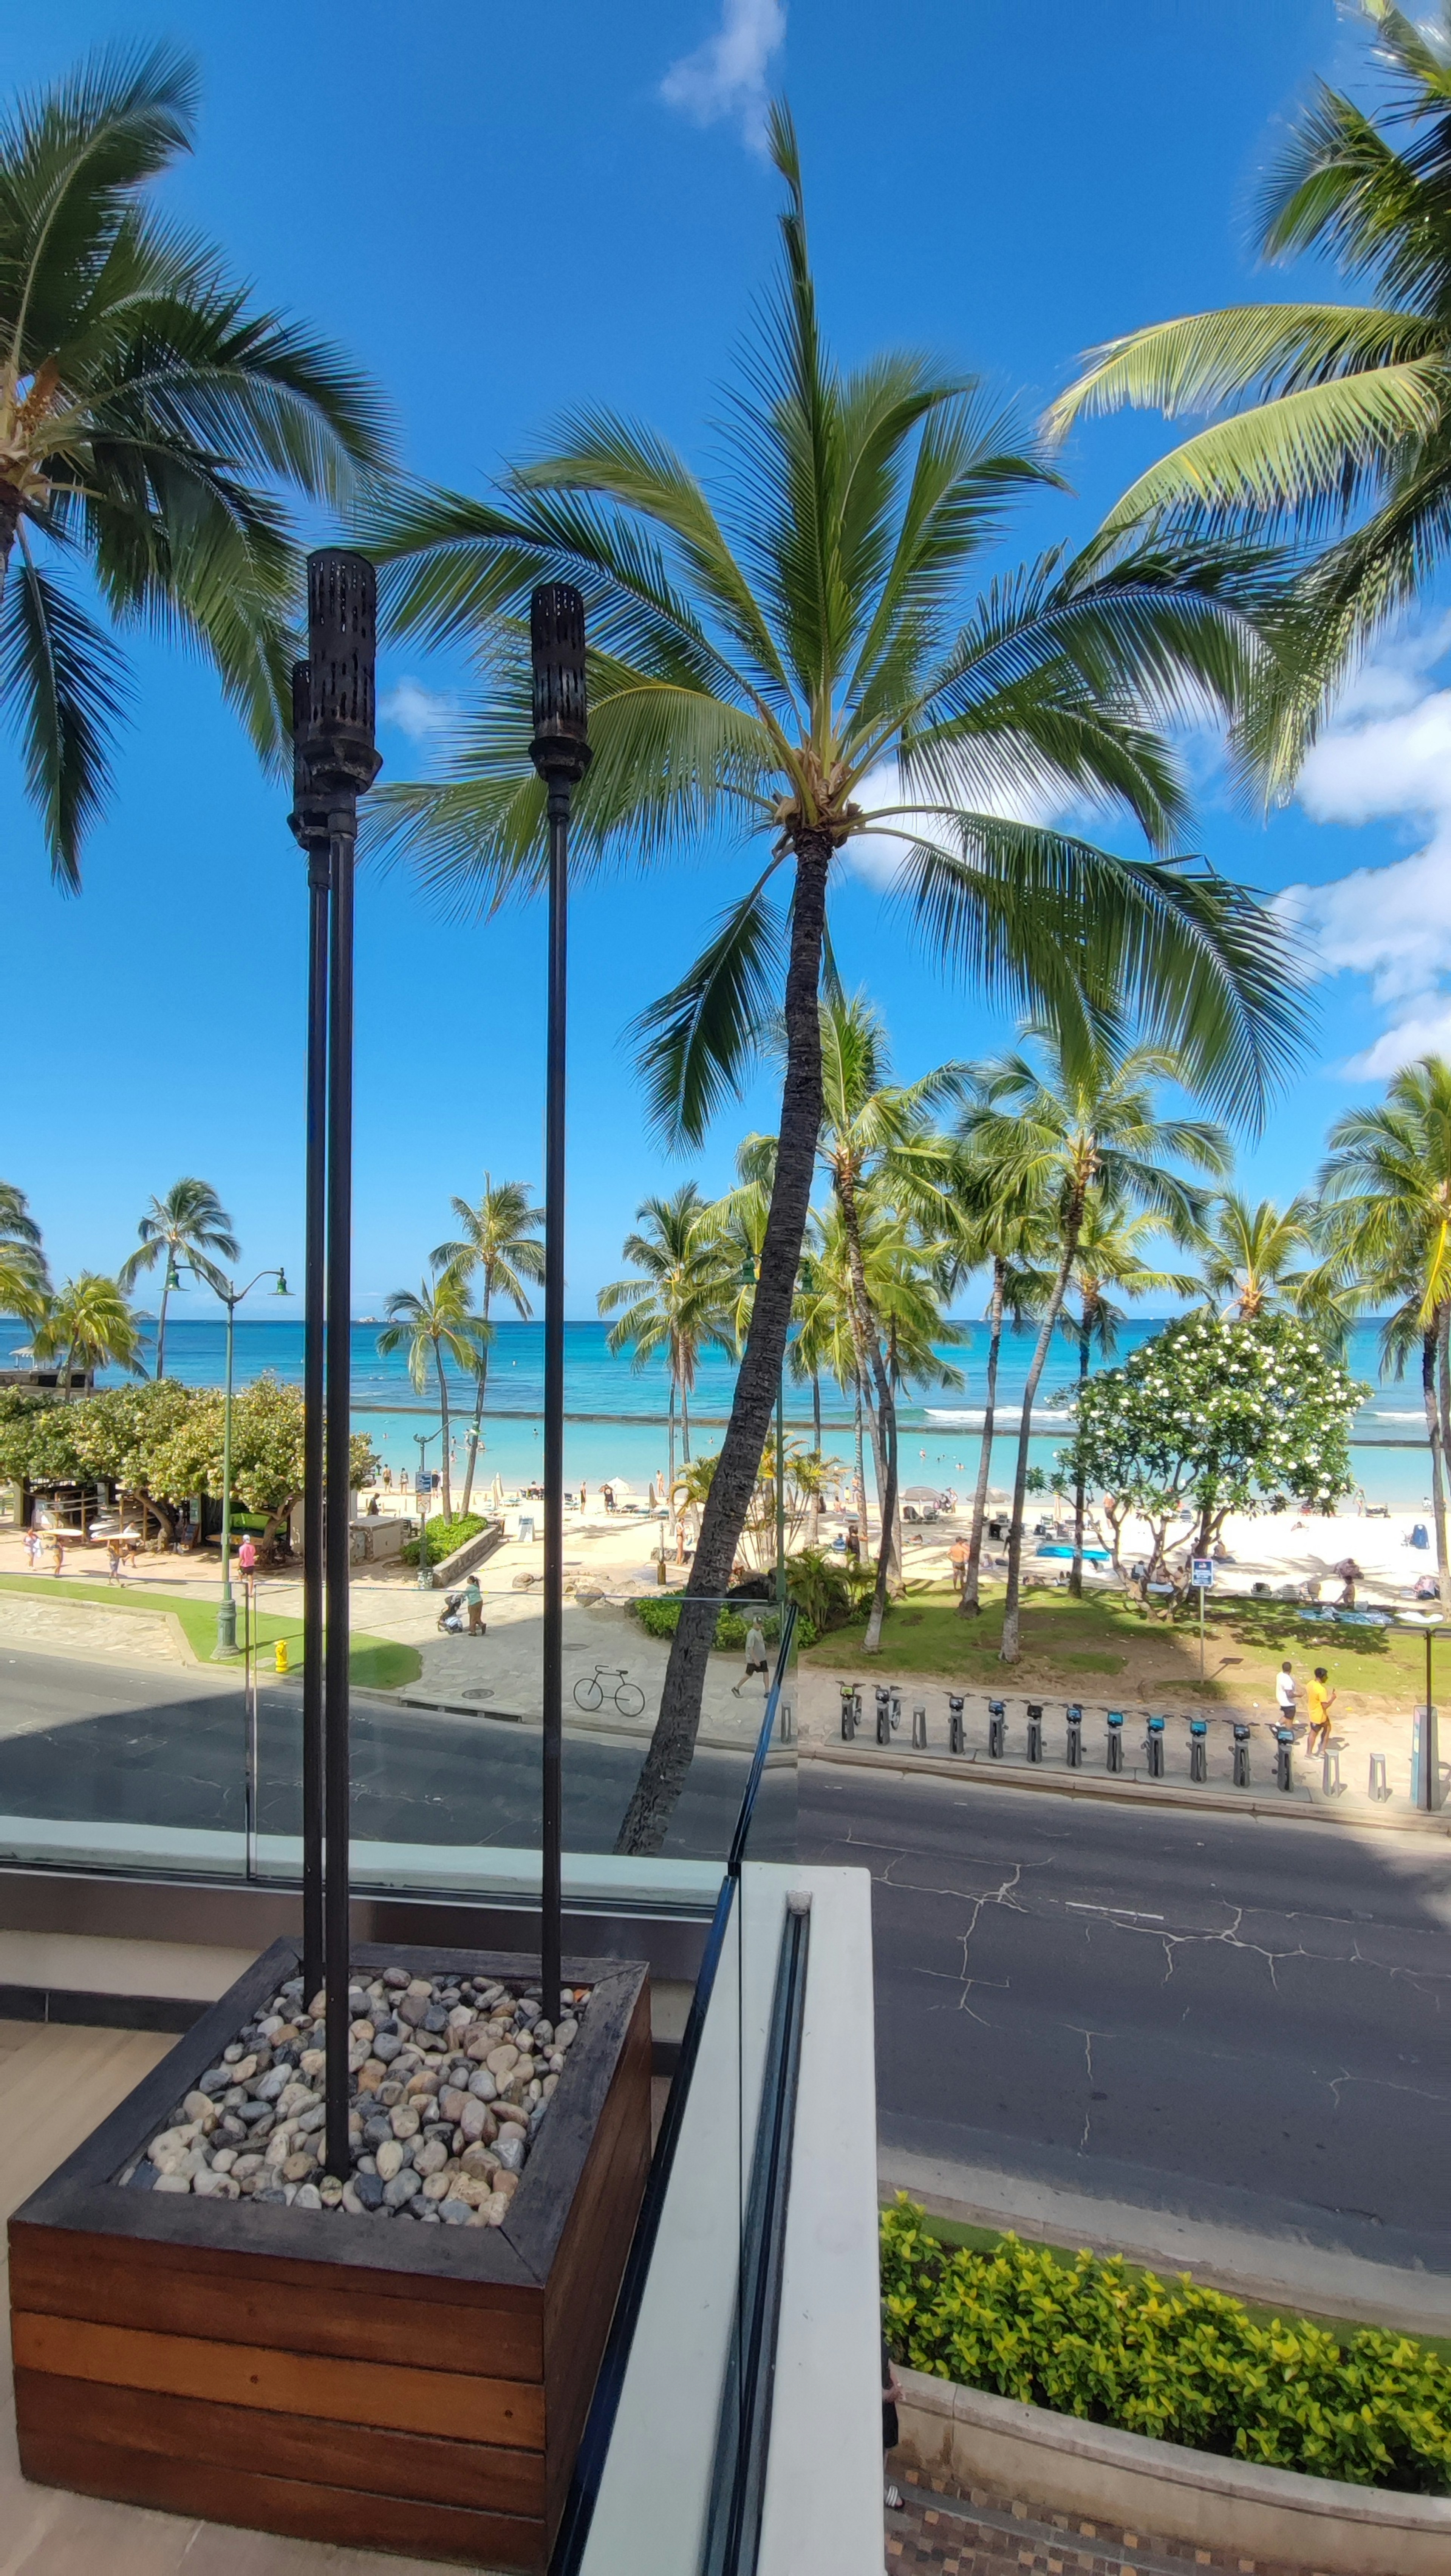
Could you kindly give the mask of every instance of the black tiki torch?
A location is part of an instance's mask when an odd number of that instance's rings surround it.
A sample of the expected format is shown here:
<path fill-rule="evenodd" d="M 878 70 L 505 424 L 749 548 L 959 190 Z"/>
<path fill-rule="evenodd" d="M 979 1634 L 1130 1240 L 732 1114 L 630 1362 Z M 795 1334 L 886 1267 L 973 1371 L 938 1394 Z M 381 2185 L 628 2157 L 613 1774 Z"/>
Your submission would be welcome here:
<path fill-rule="evenodd" d="M 563 1485 L 566 1026 L 567 984 L 568 842 L 572 787 L 584 776 L 591 757 L 587 734 L 583 597 L 571 585 L 552 583 L 538 586 L 531 599 L 533 702 L 532 761 L 546 785 L 549 851 L 545 1242 L 543 1723 L 541 1947 L 543 2013 L 553 2023 L 559 2020 L 561 1969 Z"/>
<path fill-rule="evenodd" d="M 381 763 L 375 747 L 376 578 L 371 562 L 352 552 L 325 548 L 308 558 L 309 653 L 304 757 L 308 811 L 324 817 L 330 917 L 328 949 L 325 1181 L 326 1250 L 323 1282 L 314 1275 L 323 1232 L 309 1200 L 307 1326 L 312 1335 L 326 1306 L 322 1506 L 326 1639 L 323 1659 L 324 1975 L 326 1990 L 326 2171 L 343 2180 L 351 2169 L 348 2129 L 349 1851 L 349 1741 L 350 1365 L 353 1014 L 353 887 L 358 795 L 371 787 Z M 309 1180 L 323 1190 L 320 1152 L 309 1155 Z M 315 1060 L 310 1046 L 309 1113 L 322 1106 L 312 1087 Z"/>

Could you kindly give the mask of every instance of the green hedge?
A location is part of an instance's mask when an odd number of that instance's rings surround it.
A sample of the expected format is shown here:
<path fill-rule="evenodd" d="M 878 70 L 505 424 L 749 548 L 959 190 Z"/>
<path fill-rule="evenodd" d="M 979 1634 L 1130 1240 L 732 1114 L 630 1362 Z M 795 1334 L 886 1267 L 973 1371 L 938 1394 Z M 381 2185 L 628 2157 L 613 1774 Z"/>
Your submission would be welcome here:
<path fill-rule="evenodd" d="M 921 2209 L 900 2194 L 881 2222 L 883 2312 L 893 2357 L 927 2373 L 1073 2416 L 1218 2454 L 1347 2481 L 1438 2495 L 1451 2492 L 1451 2366 L 1409 2336 L 1370 2327 L 1339 2336 L 1305 2318 L 1258 2324 L 1239 2301 L 1180 2276 L 1171 2283 L 1129 2274 L 1123 2261 L 1080 2253 L 1071 2268 L 1009 2234 L 991 2253 L 945 2246 L 929 2232 Z"/>
<path fill-rule="evenodd" d="M 779 1636 L 779 1614 L 774 1608 L 764 1605 L 722 1606 L 717 1615 L 713 1647 L 725 1650 L 743 1650 L 752 1617 L 757 1619 L 768 1644 L 774 1644 Z M 656 1593 L 635 1597 L 628 1606 L 648 1634 L 657 1639 L 674 1636 L 683 1606 L 682 1596 Z M 798 1616 L 796 1642 L 798 1649 L 814 1641 L 816 1632 L 809 1621 Z"/>
<path fill-rule="evenodd" d="M 487 1526 L 487 1517 L 472 1512 L 466 1515 L 456 1515 L 449 1519 L 430 1519 L 427 1525 L 428 1563 L 435 1567 L 448 1555 L 478 1534 Z M 420 1542 L 416 1539 L 405 1543 L 401 1553 L 404 1562 L 415 1565 L 420 1562 Z"/>

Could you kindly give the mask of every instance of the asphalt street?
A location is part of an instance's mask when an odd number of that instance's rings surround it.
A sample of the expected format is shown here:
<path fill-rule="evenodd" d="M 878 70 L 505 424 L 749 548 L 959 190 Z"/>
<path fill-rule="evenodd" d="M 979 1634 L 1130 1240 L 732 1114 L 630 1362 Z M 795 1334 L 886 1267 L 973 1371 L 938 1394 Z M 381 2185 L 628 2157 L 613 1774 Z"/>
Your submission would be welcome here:
<path fill-rule="evenodd" d="M 0 1652 L 0 1814 L 243 1831 L 245 1762 L 242 1687 L 177 1671 L 14 1650 Z M 351 1732 L 352 1816 L 355 1837 L 376 1841 L 528 1847 L 540 1834 L 540 1735 L 537 1729 L 393 1708 L 376 1697 L 360 1696 L 353 1702 Z M 569 1736 L 564 1785 L 564 1836 L 567 1849 L 609 1852 L 639 1769 L 640 1745 L 593 1736 Z M 259 1692 L 259 1827 L 263 1834 L 297 1835 L 301 1832 L 300 1688 L 264 1685 Z M 682 1856 L 724 1856 L 745 1785 L 745 1757 L 705 1750 L 697 1754 L 666 1849 Z"/>
<path fill-rule="evenodd" d="M 1451 2271 L 1445 2144 L 1451 2100 L 1451 1845 L 1441 1838 L 1117 1806 L 807 1762 L 799 1773 L 799 1854 L 868 1868 L 873 1885 L 879 2130 L 887 2147 L 1097 2196 L 1347 2247 L 1387 2264 Z M 244 1739 L 241 1690 L 208 1676 L 19 1651 L 0 1653 L 0 1814 L 239 1830 L 242 1820 Z M 538 1731 L 403 1710 L 366 1696 L 353 1707 L 354 1833 L 375 1841 L 520 1846 L 538 1840 Z M 608 1851 L 639 1765 L 639 1745 L 590 1735 L 566 1739 L 565 1835 L 571 1849 Z M 265 1834 L 300 1831 L 299 1690 L 283 1684 L 260 1693 L 260 1824 Z M 668 1846 L 678 1854 L 723 1855 L 744 1781 L 739 1757 L 699 1753 Z M 772 1824 L 782 1823 L 794 1772 L 771 1773 Z"/>
<path fill-rule="evenodd" d="M 873 1874 L 879 2130 L 886 2145 L 1132 2204 L 1297 2234 L 1390 2263 L 1451 2270 L 1445 2147 L 1451 2104 L 1451 1850 L 1443 1839 L 1115 1807 L 810 1764 L 801 1776 L 802 1857 L 865 1866 Z"/>

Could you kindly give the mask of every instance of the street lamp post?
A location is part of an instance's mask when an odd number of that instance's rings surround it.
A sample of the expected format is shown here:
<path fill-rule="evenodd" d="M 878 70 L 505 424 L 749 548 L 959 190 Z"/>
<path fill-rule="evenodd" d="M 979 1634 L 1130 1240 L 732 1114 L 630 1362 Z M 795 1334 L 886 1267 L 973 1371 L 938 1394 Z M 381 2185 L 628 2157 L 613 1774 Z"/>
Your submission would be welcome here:
<path fill-rule="evenodd" d="M 349 1730 L 350 1368 L 353 1026 L 353 891 L 358 797 L 372 786 L 381 762 L 375 746 L 376 576 L 371 562 L 354 552 L 325 548 L 308 556 L 308 674 L 294 709 L 305 718 L 300 743 L 307 839 L 326 828 L 329 908 L 325 1176 L 326 1222 L 325 1284 L 308 1275 L 309 1340 L 315 1339 L 325 1300 L 326 1328 L 322 1369 L 311 1350 L 313 1387 L 321 1375 L 325 1405 L 322 1449 L 324 1644 L 323 1762 L 326 2171 L 343 2180 L 351 2169 L 348 2127 L 349 1967 Z M 308 1225 L 309 1262 L 319 1258 L 319 1229 Z M 318 1582 L 316 1563 L 306 1569 L 311 1586 Z"/>
<path fill-rule="evenodd" d="M 212 1660 L 232 1660 L 237 1656 L 236 1607 L 231 1581 L 231 1478 L 235 1308 L 264 1277 L 275 1279 L 274 1295 L 285 1297 L 290 1295 L 281 1266 L 261 1269 L 247 1285 L 239 1290 L 231 1282 L 213 1288 L 227 1310 L 223 1439 L 221 1548 L 222 1556 L 222 1591 L 218 1608 L 217 1633 Z"/>
<path fill-rule="evenodd" d="M 424 1479 L 428 1472 L 425 1466 L 425 1450 L 432 1441 L 442 1436 L 442 1425 L 438 1430 L 429 1434 L 416 1433 L 412 1435 L 420 1451 L 417 1486 L 420 1508 L 419 1516 L 420 1522 L 419 1538 L 420 1544 L 419 1569 L 416 1588 L 427 1591 L 433 1589 L 433 1577 L 428 1561 L 426 1521 L 428 1504 L 431 1488 L 425 1486 Z"/>
<path fill-rule="evenodd" d="M 541 1977 L 544 2018 L 559 2021 L 561 1968 L 563 1493 L 564 1308 L 568 855 L 571 792 L 589 767 L 583 599 L 572 585 L 552 583 L 536 587 L 531 600 L 533 727 L 530 756 L 547 789 L 548 865 L 548 960 L 545 1221 L 543 1735 L 541 1887 Z"/>

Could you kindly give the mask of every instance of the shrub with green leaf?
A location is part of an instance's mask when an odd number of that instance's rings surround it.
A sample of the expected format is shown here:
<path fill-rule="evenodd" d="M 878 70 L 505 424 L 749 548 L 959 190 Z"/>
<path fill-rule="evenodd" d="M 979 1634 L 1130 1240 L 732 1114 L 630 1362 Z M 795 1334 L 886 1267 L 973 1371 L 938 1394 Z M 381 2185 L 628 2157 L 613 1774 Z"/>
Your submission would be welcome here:
<path fill-rule="evenodd" d="M 893 2356 L 916 2370 L 1073 2416 L 1225 2456 L 1356 2483 L 1434 2494 L 1451 2493 L 1451 2367 L 1411 2336 L 1369 2326 L 1341 2336 L 1306 2318 L 1258 2323 L 1238 2300 L 1181 2276 L 1169 2283 L 1083 2251 L 1069 2268 L 1049 2252 L 1008 2235 L 990 2252 L 946 2246 L 928 2230 L 922 2209 L 900 2194 L 880 2223 L 884 2325 Z"/>
<path fill-rule="evenodd" d="M 753 1615 L 769 1645 L 779 1638 L 779 1616 L 775 1609 L 763 1605 L 722 1606 L 718 1613 L 712 1645 L 717 1649 L 743 1650 Z M 650 1636 L 660 1639 L 674 1637 L 683 1606 L 682 1595 L 645 1595 L 633 1599 L 628 1606 Z M 798 1647 L 814 1641 L 815 1632 L 808 1621 L 798 1618 L 796 1637 Z"/>
<path fill-rule="evenodd" d="M 485 1529 L 488 1525 L 486 1516 L 471 1513 L 429 1520 L 427 1526 L 428 1564 L 436 1567 L 449 1555 Z M 415 1566 L 420 1562 L 420 1541 L 416 1538 L 405 1543 L 401 1552 L 402 1560 Z"/>

